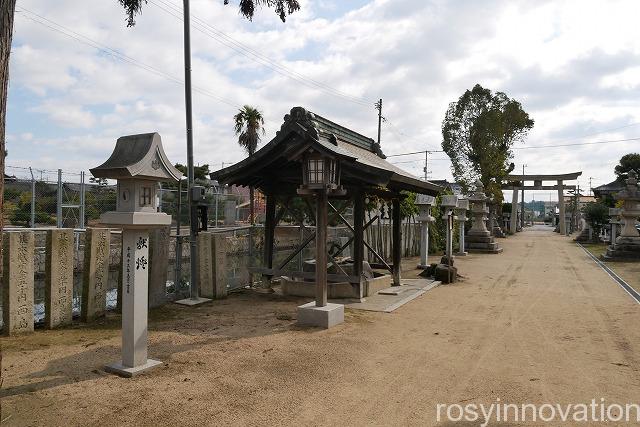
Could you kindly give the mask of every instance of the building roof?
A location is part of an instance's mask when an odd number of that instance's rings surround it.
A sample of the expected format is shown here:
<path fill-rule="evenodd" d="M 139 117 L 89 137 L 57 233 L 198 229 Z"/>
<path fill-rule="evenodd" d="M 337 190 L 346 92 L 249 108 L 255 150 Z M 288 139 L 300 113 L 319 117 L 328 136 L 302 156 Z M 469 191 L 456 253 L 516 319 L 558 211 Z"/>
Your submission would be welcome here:
<path fill-rule="evenodd" d="M 622 181 L 617 179 L 609 183 L 596 187 L 592 189 L 593 193 L 596 197 L 601 197 L 604 195 L 616 193 L 622 191 L 625 187 L 625 183 Z"/>
<path fill-rule="evenodd" d="M 175 168 L 168 159 L 163 149 L 160 135 L 156 133 L 141 134 L 119 137 L 113 152 L 107 161 L 101 165 L 89 170 L 95 178 L 119 179 L 138 178 L 159 181 L 178 181 L 183 174 Z"/>
<path fill-rule="evenodd" d="M 290 192 L 300 185 L 302 178 L 302 172 L 300 162 L 294 159 L 296 154 L 310 146 L 329 154 L 340 160 L 341 176 L 341 183 L 346 187 L 352 186 L 379 187 L 394 191 L 406 190 L 424 194 L 437 195 L 443 188 L 428 181 L 423 181 L 387 161 L 379 146 L 374 140 L 300 107 L 294 107 L 284 118 L 284 122 L 274 138 L 250 157 L 236 164 L 212 173 L 211 178 L 223 183 L 250 186 L 263 189 L 267 192 L 282 191 L 284 186 Z"/>

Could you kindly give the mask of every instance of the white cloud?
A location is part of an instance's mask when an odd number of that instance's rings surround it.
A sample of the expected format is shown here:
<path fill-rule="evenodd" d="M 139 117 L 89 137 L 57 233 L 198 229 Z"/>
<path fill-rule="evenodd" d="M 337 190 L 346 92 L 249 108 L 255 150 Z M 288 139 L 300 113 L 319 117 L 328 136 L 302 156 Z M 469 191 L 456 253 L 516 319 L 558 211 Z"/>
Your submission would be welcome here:
<path fill-rule="evenodd" d="M 375 0 L 334 19 L 336 10 L 346 6 L 336 1 L 302 2 L 302 10 L 282 24 L 272 10 L 260 10 L 252 23 L 238 16 L 235 3 L 224 7 L 221 1 L 195 0 L 191 12 L 215 29 L 193 20 L 193 82 L 207 94 L 194 92 L 194 128 L 196 160 L 217 167 L 244 157 L 231 128 L 235 105 L 253 104 L 265 111 L 267 140 L 275 134 L 283 117 L 293 105 L 302 105 L 365 134 L 375 137 L 377 121 L 372 102 L 384 97 L 384 113 L 390 121 L 383 128 L 383 148 L 387 154 L 440 148 L 440 124 L 449 103 L 477 83 L 517 98 L 537 122 L 526 144 L 543 145 L 578 137 L 639 121 L 640 57 L 640 29 L 636 24 L 640 3 L 630 0 L 513 3 L 505 1 Z M 88 168 L 108 154 L 114 141 L 120 135 L 158 130 L 170 156 L 175 162 L 184 162 L 184 87 L 147 67 L 183 80 L 182 23 L 161 8 L 173 13 L 182 6 L 175 0 L 154 0 L 148 3 L 134 28 L 126 28 L 123 11 L 116 1 L 94 2 L 84 7 L 71 0 L 25 0 L 18 4 L 68 28 L 84 43 L 45 28 L 24 17 L 18 18 L 11 66 L 12 94 L 10 98 L 8 131 L 13 135 L 34 134 L 28 145 L 21 142 L 22 158 L 13 149 L 10 163 L 48 156 L 61 167 Z M 634 143 L 575 147 L 547 150 L 517 150 L 514 161 L 539 173 L 580 170 L 604 183 L 612 176 L 612 168 L 622 154 L 635 148 Z M 317 82 L 303 85 L 248 57 L 256 56 L 223 37 L 219 30 L 259 53 Z M 435 153 L 430 168 L 433 177 L 451 177 L 443 153 Z M 586 140 L 639 136 L 640 125 L 586 138 Z M 366 105 L 351 102 L 316 88 L 325 84 L 364 101 Z M 412 162 L 399 165 L 422 176 L 422 156 L 393 159 Z M 85 141 L 90 153 L 76 152 L 73 159 L 64 154 L 70 142 Z M 123 61 L 90 46 L 96 42 L 113 48 L 128 57 Z M 37 111 L 43 121 L 33 130 L 21 117 Z M 62 147 L 59 154 L 46 151 L 58 143 Z M 217 98 L 229 99 L 234 106 L 219 102 Z"/>

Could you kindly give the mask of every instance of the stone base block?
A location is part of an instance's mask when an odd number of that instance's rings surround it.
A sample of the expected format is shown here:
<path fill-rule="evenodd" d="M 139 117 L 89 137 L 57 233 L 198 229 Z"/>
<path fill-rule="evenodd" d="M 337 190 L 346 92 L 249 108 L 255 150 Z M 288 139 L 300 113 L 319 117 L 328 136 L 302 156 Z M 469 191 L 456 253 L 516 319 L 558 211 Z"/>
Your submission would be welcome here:
<path fill-rule="evenodd" d="M 211 301 L 211 300 L 212 299 L 199 297 L 200 298 L 186 298 L 181 300 L 173 301 L 177 304 L 179 304 L 189 306 L 193 306 L 203 304 L 203 303 Z"/>
<path fill-rule="evenodd" d="M 121 361 L 105 366 L 105 371 L 111 373 L 124 377 L 130 378 L 140 374 L 144 372 L 162 365 L 162 362 L 155 360 L 151 359 L 147 359 L 147 361 L 145 364 L 134 367 L 127 367 L 123 366 Z"/>
<path fill-rule="evenodd" d="M 454 253 L 454 256 L 459 257 L 467 256 L 468 254 L 468 252 L 464 251 L 462 252 L 460 252 Z"/>
<path fill-rule="evenodd" d="M 310 326 L 319 327 L 327 329 L 342 323 L 344 322 L 344 305 L 340 304 L 329 303 L 323 307 L 317 307 L 315 301 L 302 305 L 297 307 L 297 323 L 302 326 Z"/>
<path fill-rule="evenodd" d="M 450 268 L 448 265 L 440 264 L 436 266 L 434 274 L 434 279 L 443 283 L 453 283 L 457 281 L 457 268 L 452 266 Z"/>

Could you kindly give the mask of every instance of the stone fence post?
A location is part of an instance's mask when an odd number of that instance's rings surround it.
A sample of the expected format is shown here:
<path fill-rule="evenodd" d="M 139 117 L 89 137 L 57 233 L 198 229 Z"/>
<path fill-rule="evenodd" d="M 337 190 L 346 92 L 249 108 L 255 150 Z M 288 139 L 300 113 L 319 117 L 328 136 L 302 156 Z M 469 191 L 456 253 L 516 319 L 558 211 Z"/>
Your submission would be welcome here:
<path fill-rule="evenodd" d="M 81 320 L 87 322 L 105 315 L 106 307 L 106 296 L 108 280 L 110 249 L 110 233 L 109 229 L 103 228 L 87 228 L 85 234 L 84 259 L 84 265 L 82 295 Z"/>
<path fill-rule="evenodd" d="M 74 254 L 74 238 L 73 229 L 53 229 L 47 231 L 46 237 L 45 264 L 45 326 L 49 329 L 71 324 L 72 318 Z"/>
<path fill-rule="evenodd" d="M 3 317 L 4 335 L 14 335 L 34 331 L 34 233 L 30 231 L 4 232 L 3 291 Z"/>

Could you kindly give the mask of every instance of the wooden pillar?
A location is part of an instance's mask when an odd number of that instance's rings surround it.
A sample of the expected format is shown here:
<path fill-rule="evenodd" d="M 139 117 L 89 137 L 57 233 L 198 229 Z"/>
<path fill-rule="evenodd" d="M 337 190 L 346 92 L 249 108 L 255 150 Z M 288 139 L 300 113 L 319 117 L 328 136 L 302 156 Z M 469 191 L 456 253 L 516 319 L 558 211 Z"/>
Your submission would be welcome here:
<path fill-rule="evenodd" d="M 327 250 L 326 246 L 327 234 L 327 222 L 328 199 L 326 190 L 321 190 L 316 193 L 316 262 L 315 269 L 316 291 L 316 307 L 323 307 L 327 305 Z"/>
<path fill-rule="evenodd" d="M 265 195 L 266 199 L 265 226 L 264 231 L 265 235 L 263 261 L 263 267 L 271 269 L 273 268 L 273 258 L 274 252 L 273 248 L 276 223 L 275 219 L 276 213 L 276 196 L 270 193 Z"/>
<path fill-rule="evenodd" d="M 559 230 L 561 235 L 566 235 L 566 228 L 565 211 L 563 187 L 563 183 L 562 179 L 557 181 L 558 188 L 558 192 L 559 222 Z"/>
<path fill-rule="evenodd" d="M 400 286 L 401 259 L 402 255 L 402 241 L 401 226 L 400 203 L 400 199 L 397 198 L 392 201 L 392 211 L 393 219 L 392 223 L 393 229 L 392 259 L 393 265 L 393 286 Z"/>
<path fill-rule="evenodd" d="M 354 276 L 361 277 L 363 268 L 364 254 L 364 215 L 365 211 L 364 202 L 364 196 L 362 192 L 356 191 L 354 198 L 354 232 L 353 251 L 354 267 L 353 272 Z"/>
<path fill-rule="evenodd" d="M 510 230 L 509 230 L 511 234 L 515 234 L 517 230 L 517 226 L 518 222 L 517 220 L 518 200 L 518 191 L 517 187 L 514 186 L 513 190 L 512 205 L 512 209 L 510 221 Z"/>

